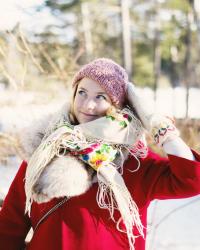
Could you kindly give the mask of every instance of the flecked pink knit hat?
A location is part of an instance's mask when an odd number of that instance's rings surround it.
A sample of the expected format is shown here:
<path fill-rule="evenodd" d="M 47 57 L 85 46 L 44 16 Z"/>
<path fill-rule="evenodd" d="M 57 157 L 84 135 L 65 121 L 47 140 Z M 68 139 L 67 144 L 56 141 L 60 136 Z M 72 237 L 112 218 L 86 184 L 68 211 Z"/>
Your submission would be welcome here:
<path fill-rule="evenodd" d="M 79 80 L 80 80 L 85 77 L 91 78 L 92 80 L 97 81 L 106 92 L 112 100 L 113 104 L 119 107 L 122 107 L 125 100 L 126 86 L 128 82 L 128 75 L 125 70 L 124 68 L 123 68 L 112 60 L 110 59 L 104 58 L 100 58 L 95 60 L 90 63 L 83 66 L 75 75 L 72 83 L 73 87 L 75 87 Z"/>

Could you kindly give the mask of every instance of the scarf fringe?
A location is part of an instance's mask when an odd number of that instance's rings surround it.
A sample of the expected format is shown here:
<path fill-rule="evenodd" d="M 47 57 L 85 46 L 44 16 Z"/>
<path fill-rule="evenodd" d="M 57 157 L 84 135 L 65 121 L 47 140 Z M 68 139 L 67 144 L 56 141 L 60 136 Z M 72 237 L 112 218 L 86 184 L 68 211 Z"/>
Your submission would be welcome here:
<path fill-rule="evenodd" d="M 69 133 L 69 129 L 66 127 L 61 127 L 48 137 L 46 140 L 42 141 L 42 142 L 33 154 L 28 164 L 25 177 L 25 187 L 26 197 L 25 214 L 26 212 L 30 216 L 32 201 L 33 203 L 33 196 L 34 186 L 36 183 L 41 174 L 45 168 L 56 155 L 59 156 L 60 143 L 60 139 L 61 135 L 62 135 L 67 134 Z M 66 139 L 66 135 L 65 135 L 65 139 Z"/>
<path fill-rule="evenodd" d="M 144 238 L 143 226 L 141 222 L 139 213 L 138 208 L 136 204 L 133 200 L 126 186 L 122 177 L 114 167 L 110 165 L 107 165 L 99 168 L 97 174 L 99 186 L 96 198 L 99 207 L 104 209 L 108 209 L 111 219 L 116 223 L 116 227 L 118 231 L 122 232 L 127 234 L 127 237 L 129 242 L 130 250 L 134 250 L 134 245 L 136 236 L 133 233 L 133 229 L 135 225 L 140 235 Z M 115 209 L 119 211 L 122 217 L 117 221 L 114 219 L 114 214 Z M 111 177 L 107 174 L 104 173 L 111 171 L 115 175 Z M 125 229 L 120 229 L 120 223 L 123 221 Z M 117 178 L 118 181 L 113 182 L 113 178 Z M 120 184 L 117 183 L 120 182 Z"/>

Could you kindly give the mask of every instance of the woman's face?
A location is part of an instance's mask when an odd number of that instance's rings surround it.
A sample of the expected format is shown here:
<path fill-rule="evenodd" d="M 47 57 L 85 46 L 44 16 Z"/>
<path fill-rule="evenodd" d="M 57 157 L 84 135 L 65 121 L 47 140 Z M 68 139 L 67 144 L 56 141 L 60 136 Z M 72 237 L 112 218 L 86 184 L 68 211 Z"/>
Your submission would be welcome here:
<path fill-rule="evenodd" d="M 74 101 L 74 113 L 76 118 L 79 123 L 84 123 L 89 122 L 105 115 L 107 110 L 111 107 L 112 103 L 110 98 L 109 97 L 105 92 L 105 91 L 99 84 L 99 83 L 89 78 L 84 78 L 79 82 Z"/>

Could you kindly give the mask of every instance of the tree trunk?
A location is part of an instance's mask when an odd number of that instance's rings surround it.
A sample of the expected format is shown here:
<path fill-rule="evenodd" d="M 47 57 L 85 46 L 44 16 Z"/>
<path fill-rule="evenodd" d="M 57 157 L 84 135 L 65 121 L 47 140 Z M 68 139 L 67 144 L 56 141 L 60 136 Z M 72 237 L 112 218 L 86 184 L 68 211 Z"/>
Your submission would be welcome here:
<path fill-rule="evenodd" d="M 121 10 L 122 24 L 122 28 L 123 46 L 123 65 L 125 68 L 130 78 L 132 75 L 132 64 L 131 45 L 131 34 L 130 25 L 129 6 L 129 0 L 121 0 Z"/>

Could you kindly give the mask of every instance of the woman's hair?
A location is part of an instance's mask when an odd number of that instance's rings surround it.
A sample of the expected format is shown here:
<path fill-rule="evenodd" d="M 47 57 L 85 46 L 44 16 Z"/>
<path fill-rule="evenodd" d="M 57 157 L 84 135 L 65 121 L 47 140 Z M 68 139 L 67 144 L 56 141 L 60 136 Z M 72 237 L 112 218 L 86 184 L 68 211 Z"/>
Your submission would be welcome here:
<path fill-rule="evenodd" d="M 76 86 L 74 86 L 71 96 L 70 101 L 69 117 L 70 122 L 72 125 L 76 125 L 79 124 L 78 120 L 76 118 L 74 111 L 74 102 L 78 87 L 79 82 Z"/>

